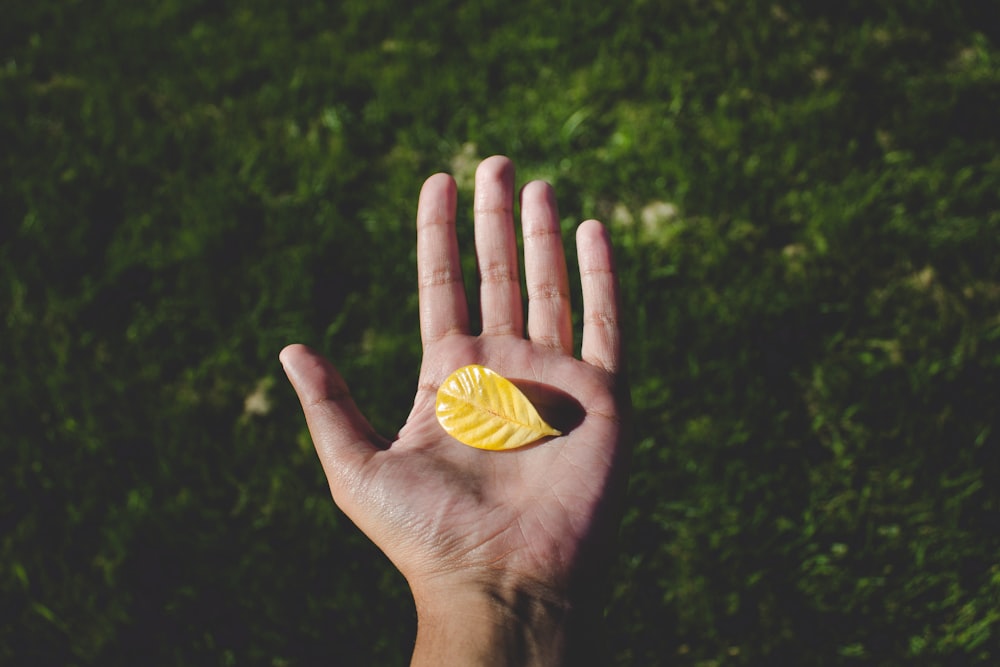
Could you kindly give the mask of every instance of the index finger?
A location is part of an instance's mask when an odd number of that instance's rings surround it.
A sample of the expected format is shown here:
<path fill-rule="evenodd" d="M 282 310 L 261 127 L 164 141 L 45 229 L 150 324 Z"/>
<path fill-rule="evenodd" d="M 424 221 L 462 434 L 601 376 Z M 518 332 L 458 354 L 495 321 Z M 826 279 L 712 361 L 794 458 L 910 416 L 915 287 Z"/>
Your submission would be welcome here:
<path fill-rule="evenodd" d="M 425 346 L 450 334 L 468 334 L 468 308 L 465 297 L 455 226 L 457 193 L 454 180 L 446 174 L 436 174 L 425 181 L 420 193 L 417 215 L 417 260 L 421 338 Z"/>

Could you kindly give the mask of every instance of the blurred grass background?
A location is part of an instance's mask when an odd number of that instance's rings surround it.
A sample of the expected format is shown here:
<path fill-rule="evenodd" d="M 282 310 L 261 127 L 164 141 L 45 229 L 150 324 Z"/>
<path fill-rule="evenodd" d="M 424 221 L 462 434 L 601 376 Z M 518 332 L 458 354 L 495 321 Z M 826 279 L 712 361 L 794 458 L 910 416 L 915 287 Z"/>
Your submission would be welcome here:
<path fill-rule="evenodd" d="M 576 222 L 594 216 L 611 225 L 624 283 L 636 417 L 634 471 L 606 623 L 619 665 L 987 665 L 1000 660 L 1000 115 L 1000 30 L 993 2 L 640 1 L 630 3 L 430 0 L 416 6 L 388 0 L 206 2 L 202 0 L 13 2 L 0 22 L 0 307 L 4 316 L 0 366 L 0 663 L 14 665 L 404 665 L 415 633 L 412 603 L 400 575 L 332 505 L 297 405 L 275 358 L 286 342 L 309 342 L 337 362 L 375 426 L 392 433 L 407 415 L 419 360 L 412 219 L 419 185 L 433 171 L 450 170 L 460 181 L 460 242 L 471 252 L 471 174 L 479 158 L 504 152 L 519 165 L 518 182 L 544 177 L 556 186 L 569 249 Z"/>

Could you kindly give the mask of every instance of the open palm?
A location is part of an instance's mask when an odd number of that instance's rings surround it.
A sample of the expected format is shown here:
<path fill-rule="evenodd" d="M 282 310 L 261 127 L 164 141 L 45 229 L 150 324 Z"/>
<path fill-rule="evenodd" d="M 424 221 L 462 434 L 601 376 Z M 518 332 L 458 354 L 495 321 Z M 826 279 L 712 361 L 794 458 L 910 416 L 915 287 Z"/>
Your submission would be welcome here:
<path fill-rule="evenodd" d="M 456 190 L 453 179 L 441 173 L 427 180 L 421 192 L 417 217 L 420 322 L 424 353 L 413 410 L 395 440 L 379 437 L 356 408 L 342 379 L 330 364 L 301 345 L 288 346 L 280 358 L 298 394 L 336 503 L 395 563 L 415 590 L 447 586 L 455 581 L 504 576 L 534 582 L 558 597 L 603 565 L 614 526 L 614 507 L 622 489 L 625 452 L 621 413 L 627 408 L 627 389 L 622 375 L 617 286 L 606 231 L 594 220 L 579 226 L 577 241 L 584 300 L 582 359 L 574 358 L 568 279 L 552 188 L 541 182 L 530 183 L 522 190 L 521 205 L 528 301 L 527 339 L 524 328 L 513 211 L 513 166 L 505 157 L 484 160 L 476 173 L 475 232 L 481 295 L 482 333 L 470 333 L 455 231 Z M 458 367 L 475 363 L 488 367 L 522 385 L 536 387 L 532 399 L 573 405 L 578 413 L 562 436 L 515 450 L 498 452 L 468 448 L 445 433 L 435 417 L 436 391 L 445 378 Z"/>

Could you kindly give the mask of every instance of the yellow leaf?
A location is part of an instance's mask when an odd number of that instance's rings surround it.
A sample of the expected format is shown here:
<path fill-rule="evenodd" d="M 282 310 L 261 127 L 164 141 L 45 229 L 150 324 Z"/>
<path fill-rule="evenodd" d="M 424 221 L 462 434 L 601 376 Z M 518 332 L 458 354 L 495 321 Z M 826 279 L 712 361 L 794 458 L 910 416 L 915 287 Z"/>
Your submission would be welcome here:
<path fill-rule="evenodd" d="M 546 436 L 562 434 L 543 420 L 527 397 L 510 381 L 491 370 L 479 365 L 470 365 L 457 369 L 438 388 L 436 410 L 438 421 L 447 433 L 469 447 L 491 450 L 506 450 L 521 447 Z"/>

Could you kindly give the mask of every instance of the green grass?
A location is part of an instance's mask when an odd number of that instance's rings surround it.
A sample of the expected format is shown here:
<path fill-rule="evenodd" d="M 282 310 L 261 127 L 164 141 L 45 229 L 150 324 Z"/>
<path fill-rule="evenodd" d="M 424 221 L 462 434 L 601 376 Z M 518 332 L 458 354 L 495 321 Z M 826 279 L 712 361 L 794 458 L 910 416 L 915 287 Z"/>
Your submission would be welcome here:
<path fill-rule="evenodd" d="M 460 183 L 460 242 L 471 251 L 469 168 L 481 157 L 504 152 L 519 165 L 518 181 L 544 177 L 556 186 L 567 243 L 577 221 L 594 216 L 611 225 L 623 281 L 636 418 L 633 477 L 606 620 L 620 665 L 725 665 L 994 664 L 1000 655 L 1000 122 L 1000 32 L 978 3 L 693 2 L 578 3 L 508 2 L 243 2 L 227 10 L 195 0 L 171 0 L 146 7 L 108 2 L 13 3 L 0 26 L 0 420 L 0 662 L 15 664 L 292 665 L 405 663 L 415 630 L 412 604 L 401 577 L 332 504 L 276 353 L 289 341 L 316 345 L 338 364 L 368 416 L 386 433 L 406 417 L 419 361 L 412 220 L 419 183 L 435 170 L 455 171 Z"/>

